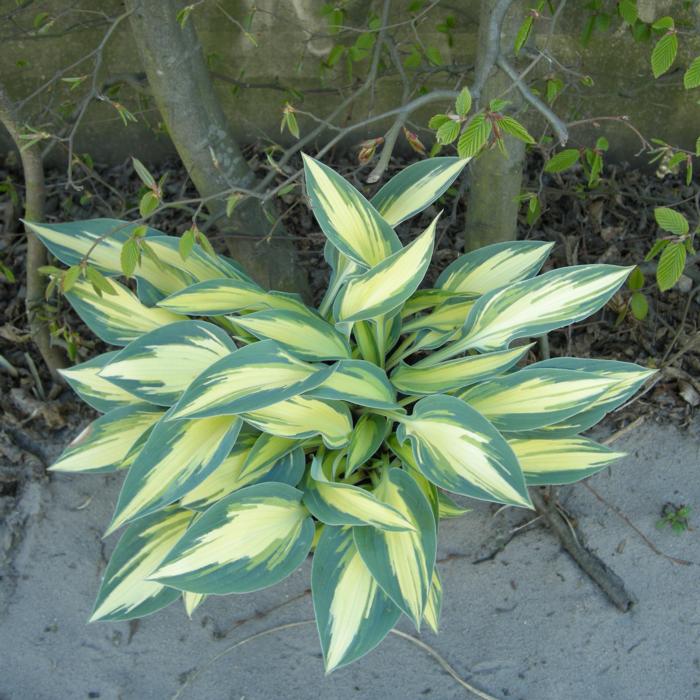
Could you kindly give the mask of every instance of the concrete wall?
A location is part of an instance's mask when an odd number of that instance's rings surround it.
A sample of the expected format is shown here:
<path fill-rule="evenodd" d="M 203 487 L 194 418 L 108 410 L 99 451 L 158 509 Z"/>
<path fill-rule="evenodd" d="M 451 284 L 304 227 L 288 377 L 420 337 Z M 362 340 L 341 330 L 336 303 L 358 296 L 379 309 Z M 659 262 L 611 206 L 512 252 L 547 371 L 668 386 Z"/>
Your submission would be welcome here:
<path fill-rule="evenodd" d="M 549 49 L 565 66 L 594 78 L 594 88 L 573 88 L 557 102 L 557 110 L 568 119 L 624 114 L 647 135 L 691 148 L 700 132 L 700 90 L 689 93 L 682 89 L 682 70 L 700 51 L 700 39 L 694 30 L 700 23 L 700 3 L 684 13 L 689 22 L 681 39 L 676 71 L 654 82 L 649 69 L 650 44 L 636 44 L 625 30 L 597 34 L 585 50 L 577 39 L 582 23 L 583 3 L 569 3 L 553 36 L 539 35 L 535 40 L 540 46 L 549 41 Z M 191 15 L 215 72 L 255 83 L 280 83 L 305 93 L 303 100 L 292 100 L 296 107 L 324 117 L 339 99 L 331 94 L 306 91 L 347 86 L 348 80 L 342 69 L 321 78 L 320 61 L 334 45 L 320 11 L 323 0 L 222 0 L 223 7 L 240 22 L 254 4 L 259 8 L 252 25 L 257 47 L 212 5 L 201 6 Z M 116 17 L 123 9 L 117 0 L 49 0 L 31 3 L 29 8 L 16 10 L 14 0 L 0 0 L 0 15 L 6 17 L 0 26 L 0 68 L 13 96 L 25 98 L 62 68 L 80 59 L 99 44 L 106 28 L 101 13 Z M 76 142 L 78 152 L 88 151 L 97 160 L 118 161 L 132 154 L 147 160 L 159 159 L 173 152 L 171 143 L 159 127 L 159 117 L 149 98 L 126 86 L 119 97 L 140 117 L 138 123 L 124 126 L 112 107 L 97 103 L 90 107 Z M 231 86 L 218 80 L 216 86 L 241 142 L 274 140 L 288 143 L 289 135 L 279 136 L 281 108 L 288 96 L 284 91 L 258 88 L 243 89 L 232 95 Z M 424 44 L 438 46 L 445 60 L 470 67 L 474 61 L 479 0 L 444 0 L 419 29 Z M 141 71 L 127 20 L 115 32 L 105 51 L 102 74 L 105 79 Z M 26 114 L 37 125 L 51 124 L 53 112 L 71 108 L 61 104 L 79 99 L 81 89 L 71 91 L 64 82 L 28 104 Z M 354 106 L 347 118 L 354 121 L 397 105 L 401 92 L 399 80 L 383 79 L 372 97 Z M 605 124 L 605 131 L 617 156 L 630 157 L 640 148 L 633 134 L 621 125 Z M 682 15 L 684 3 L 679 0 L 638 0 L 641 15 L 649 19 L 668 13 Z M 361 26 L 377 2 L 355 0 L 348 3 L 348 25 Z M 42 10 L 59 18 L 44 34 L 31 36 L 32 18 Z M 447 13 L 457 18 L 453 49 L 448 47 L 445 35 L 436 31 L 435 26 Z M 572 144 L 589 143 L 594 127 L 588 127 L 572 132 Z M 394 0 L 393 22 L 405 21 L 407 0 Z M 371 131 L 357 132 L 347 141 L 354 144 L 368 135 L 382 135 L 385 125 L 376 125 Z M 91 72 L 91 60 L 67 70 L 64 77 L 75 77 Z M 441 105 L 414 116 L 413 125 L 421 127 Z M 409 27 L 393 30 L 406 47 L 412 41 Z M 540 61 L 541 74 L 562 74 L 561 69 Z M 302 132 L 314 126 L 309 118 L 299 115 Z M 437 87 L 455 83 L 439 77 L 432 84 Z M 358 75 L 368 62 L 357 67 Z"/>

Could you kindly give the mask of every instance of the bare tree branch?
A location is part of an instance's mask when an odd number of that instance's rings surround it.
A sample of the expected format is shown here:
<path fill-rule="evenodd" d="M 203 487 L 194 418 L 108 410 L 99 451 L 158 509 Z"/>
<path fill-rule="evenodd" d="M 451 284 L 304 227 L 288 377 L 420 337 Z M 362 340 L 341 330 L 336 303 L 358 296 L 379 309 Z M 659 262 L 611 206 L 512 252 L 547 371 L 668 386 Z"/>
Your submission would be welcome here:
<path fill-rule="evenodd" d="M 30 332 L 35 343 L 54 380 L 63 381 L 57 370 L 65 366 L 65 361 L 57 348 L 51 345 L 50 335 L 46 322 L 41 319 L 38 312 L 43 303 L 45 290 L 44 281 L 37 269 L 46 264 L 46 250 L 34 234 L 25 226 L 27 238 L 26 273 L 26 296 L 25 303 Z M 35 143 L 28 146 L 22 144 L 21 135 L 22 131 L 13 102 L 0 83 L 0 121 L 6 128 L 20 153 L 25 181 L 25 220 L 30 221 L 39 221 L 43 218 L 45 194 L 43 165 L 39 145 Z"/>
<path fill-rule="evenodd" d="M 568 140 L 568 130 L 565 123 L 541 100 L 533 93 L 503 55 L 498 55 L 497 64 L 503 71 L 513 82 L 525 100 L 541 114 L 551 125 L 561 145 L 565 145 Z"/>

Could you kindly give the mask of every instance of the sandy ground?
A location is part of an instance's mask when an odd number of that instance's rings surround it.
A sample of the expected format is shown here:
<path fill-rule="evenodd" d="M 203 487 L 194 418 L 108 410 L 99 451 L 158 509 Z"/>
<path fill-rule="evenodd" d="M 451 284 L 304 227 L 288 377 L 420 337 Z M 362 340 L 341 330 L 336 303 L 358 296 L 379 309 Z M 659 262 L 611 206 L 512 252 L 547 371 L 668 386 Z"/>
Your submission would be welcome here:
<path fill-rule="evenodd" d="M 315 627 L 305 625 L 270 634 L 232 649 L 236 643 L 265 629 L 311 618 L 308 563 L 281 585 L 252 595 L 208 599 L 189 622 L 180 603 L 137 623 L 86 623 L 105 562 L 116 538 L 100 541 L 118 492 L 119 477 L 58 477 L 28 484 L 11 525 L 20 537 L 9 573 L 3 577 L 0 613 L 0 699 L 5 700 L 57 700 L 82 698 L 157 700 L 178 696 L 186 700 L 253 700 L 450 699 L 471 697 L 424 650 L 397 636 L 390 636 L 375 652 L 349 668 L 324 677 Z M 479 503 L 472 513 L 442 525 L 440 552 L 445 593 L 441 635 L 421 634 L 469 683 L 502 700 L 621 700 L 700 699 L 700 607 L 698 563 L 679 567 L 651 551 L 634 531 L 581 485 L 563 491 L 562 498 L 568 510 L 576 515 L 591 547 L 622 577 L 639 601 L 626 615 L 616 610 L 575 566 L 548 531 L 533 524 L 492 558 L 475 565 L 513 525 L 513 514 L 492 515 L 490 507 Z M 700 516 L 700 424 L 683 433 L 670 426 L 645 425 L 616 443 L 630 453 L 612 472 L 598 475 L 590 483 L 668 554 L 700 563 L 700 543 L 697 530 L 676 535 L 654 529 L 664 501 L 691 504 Z M 413 633 L 405 620 L 399 629 Z"/>

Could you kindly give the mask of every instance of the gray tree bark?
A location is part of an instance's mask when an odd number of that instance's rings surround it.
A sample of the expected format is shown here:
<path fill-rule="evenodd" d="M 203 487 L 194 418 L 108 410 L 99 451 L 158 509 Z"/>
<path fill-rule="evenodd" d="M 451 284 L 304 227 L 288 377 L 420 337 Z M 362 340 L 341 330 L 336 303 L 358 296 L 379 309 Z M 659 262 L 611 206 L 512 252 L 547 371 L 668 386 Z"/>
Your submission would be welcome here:
<path fill-rule="evenodd" d="M 47 262 L 46 250 L 32 231 L 25 227 L 27 239 L 26 265 L 26 291 L 25 304 L 30 334 L 51 374 L 54 381 L 64 381 L 57 370 L 66 366 L 66 361 L 58 348 L 52 345 L 47 323 L 41 319 L 40 309 L 44 302 L 45 287 L 44 280 L 37 270 Z M 0 83 L 0 122 L 7 130 L 20 153 L 25 184 L 24 217 L 26 221 L 40 222 L 43 218 L 45 197 L 44 174 L 41 151 L 38 143 L 27 147 L 20 138 L 21 128 L 13 102 Z"/>
<path fill-rule="evenodd" d="M 252 189 L 256 184 L 254 175 L 243 156 L 214 90 L 192 19 L 182 28 L 175 17 L 184 4 L 179 0 L 126 0 L 127 8 L 133 10 L 130 19 L 132 31 L 153 96 L 181 159 L 200 195 L 207 198 L 234 187 Z M 231 221 L 225 217 L 225 199 L 214 198 L 206 202 L 207 209 L 222 222 L 217 228 L 224 233 L 234 234 L 226 237 L 230 253 L 264 287 L 307 293 L 309 284 L 297 262 L 295 249 L 282 226 L 278 224 L 272 236 L 267 237 L 272 226 L 258 200 L 249 197 L 237 206 Z"/>
<path fill-rule="evenodd" d="M 470 165 L 464 239 L 465 252 L 490 244 L 515 239 L 517 235 L 517 222 L 519 203 L 516 198 L 520 194 L 525 154 L 525 144 L 510 135 L 505 135 L 504 140 L 507 152 L 507 157 L 498 149 L 494 148 L 482 154 Z M 480 16 L 476 75 L 483 71 L 483 64 L 489 54 L 489 44 L 492 40 L 488 31 L 494 4 L 491 0 L 482 0 Z M 493 66 L 484 83 L 480 95 L 480 107 L 485 106 L 512 85 L 512 81 L 497 67 Z M 504 47 L 512 46 L 516 32 L 523 19 L 522 8 L 514 4 L 506 15 L 502 27 L 502 42 Z M 506 98 L 519 105 L 519 94 L 512 90 Z"/>

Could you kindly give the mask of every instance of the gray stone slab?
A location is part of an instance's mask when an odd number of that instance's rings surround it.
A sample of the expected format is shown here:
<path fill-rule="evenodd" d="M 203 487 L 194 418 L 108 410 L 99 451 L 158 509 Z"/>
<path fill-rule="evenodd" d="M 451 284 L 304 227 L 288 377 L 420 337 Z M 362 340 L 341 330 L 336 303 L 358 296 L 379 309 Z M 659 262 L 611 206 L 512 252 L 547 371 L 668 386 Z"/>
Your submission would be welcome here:
<path fill-rule="evenodd" d="M 179 603 L 138 623 L 87 623 L 106 556 L 116 540 L 100 541 L 118 491 L 118 477 L 57 476 L 44 484 L 32 484 L 19 508 L 27 511 L 25 529 L 14 559 L 15 578 L 5 581 L 5 607 L 0 617 L 0 697 L 4 700 L 45 700 L 91 698 L 130 700 L 171 698 L 180 690 L 183 700 L 321 700 L 463 698 L 470 696 L 422 650 L 397 636 L 390 636 L 376 651 L 351 667 L 324 676 L 315 629 L 311 624 L 277 632 L 229 650 L 234 643 L 276 625 L 311 619 L 312 611 L 308 590 L 309 563 L 280 586 L 251 595 L 208 599 L 189 621 Z M 472 513 L 442 525 L 440 552 L 445 593 L 441 635 L 421 634 L 468 682 L 499 699 L 556 700 L 617 700 L 700 699 L 700 601 L 698 593 L 698 565 L 678 566 L 653 553 L 635 532 L 584 488 L 578 485 L 562 492 L 564 504 L 577 518 L 590 546 L 623 578 L 640 600 L 629 614 L 618 613 L 560 549 L 557 540 L 536 525 L 526 529 L 490 560 L 474 564 L 518 518 L 513 512 L 495 514 L 487 504 L 477 504 Z M 664 501 L 689 503 L 700 513 L 700 426 L 685 432 L 654 424 L 641 427 L 616 444 L 630 452 L 623 463 L 591 480 L 593 487 L 618 507 L 665 553 L 700 563 L 700 546 L 696 530 L 677 536 L 654 529 Z M 412 633 L 405 620 L 399 629 Z"/>

